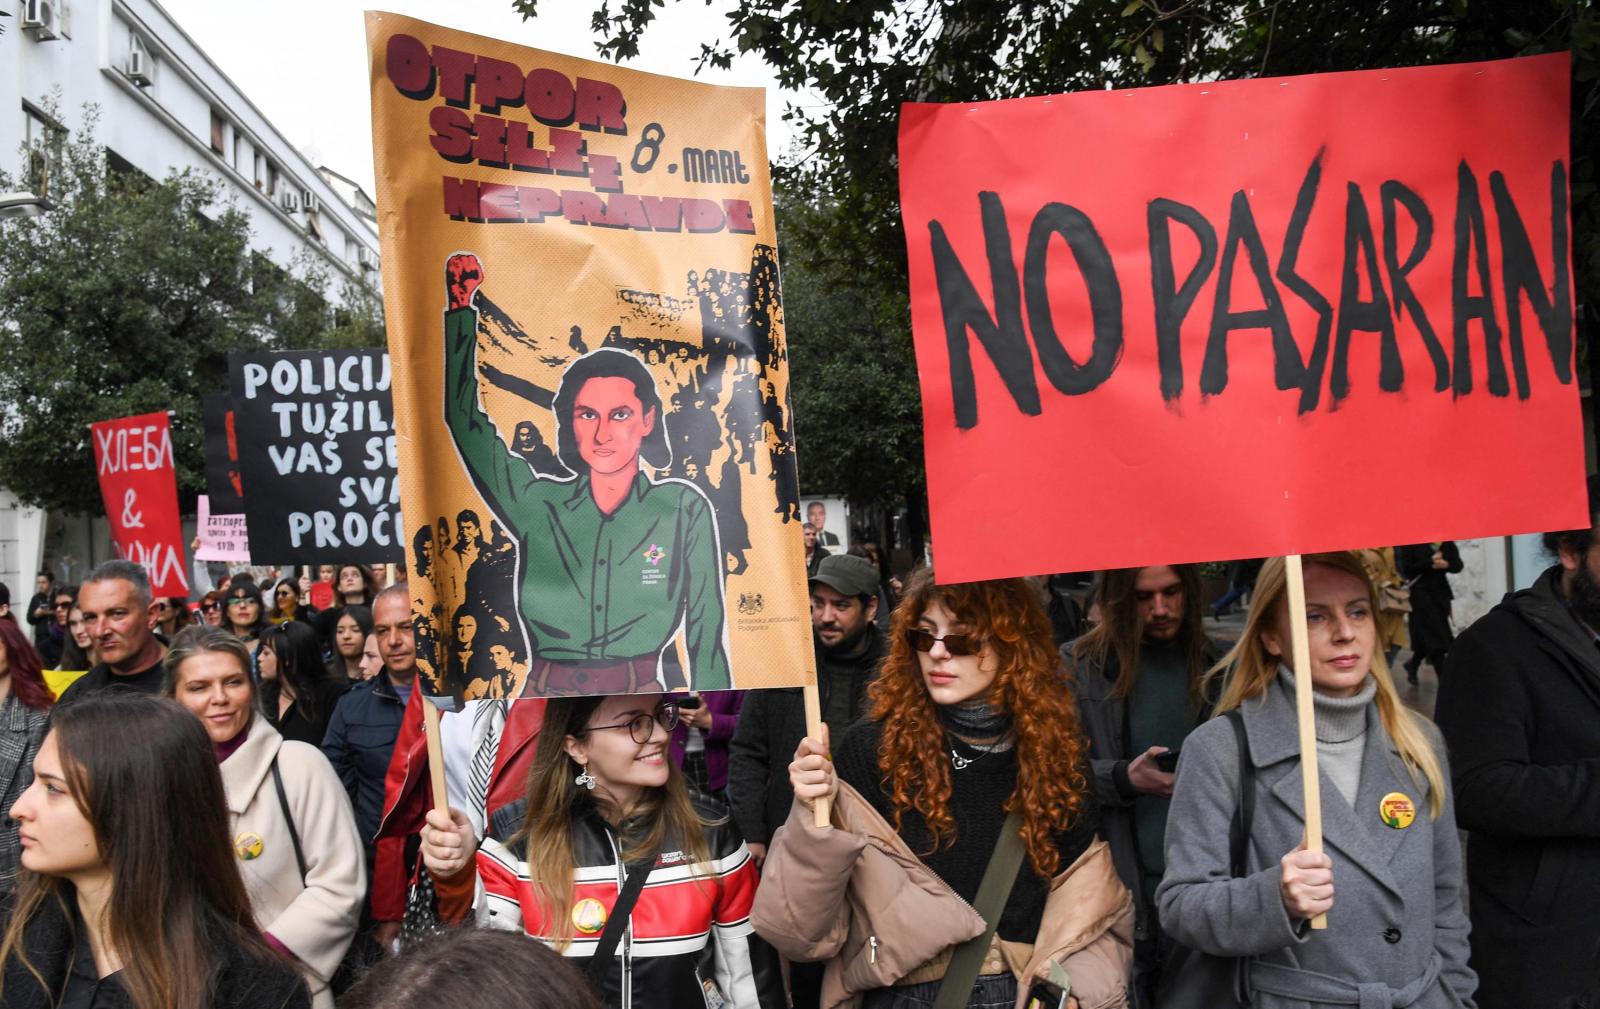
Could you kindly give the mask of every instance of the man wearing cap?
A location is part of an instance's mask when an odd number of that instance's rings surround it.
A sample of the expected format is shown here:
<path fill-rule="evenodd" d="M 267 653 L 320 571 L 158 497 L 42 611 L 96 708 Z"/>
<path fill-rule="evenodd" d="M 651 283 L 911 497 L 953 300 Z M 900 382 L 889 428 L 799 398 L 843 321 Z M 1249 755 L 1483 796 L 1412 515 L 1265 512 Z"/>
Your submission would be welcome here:
<path fill-rule="evenodd" d="M 884 636 L 874 623 L 879 583 L 878 570 L 868 559 L 851 555 L 824 556 L 810 582 L 813 635 L 821 709 L 832 740 L 841 738 L 846 728 L 865 713 L 867 687 L 885 651 Z M 764 859 L 771 836 L 787 819 L 793 799 L 787 768 L 807 729 L 801 688 L 748 691 L 730 747 L 728 796 L 733 819 L 758 860 Z M 819 993 L 820 965 L 793 964 L 792 984 L 795 1009 L 815 1005 Z"/>

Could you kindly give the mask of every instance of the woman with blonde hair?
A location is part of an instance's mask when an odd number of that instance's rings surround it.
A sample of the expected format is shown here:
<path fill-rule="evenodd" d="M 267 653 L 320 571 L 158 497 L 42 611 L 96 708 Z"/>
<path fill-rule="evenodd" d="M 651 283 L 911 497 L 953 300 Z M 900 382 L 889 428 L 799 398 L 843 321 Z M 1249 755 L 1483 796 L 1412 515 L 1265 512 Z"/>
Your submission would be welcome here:
<path fill-rule="evenodd" d="M 754 912 L 757 929 L 793 961 L 823 962 L 822 1005 L 890 1009 L 946 1005 L 979 1009 L 1017 1005 L 1061 965 L 1070 979 L 1071 994 L 1047 993 L 1049 1006 L 1124 1006 L 1132 933 L 1132 897 L 1117 877 L 1108 847 L 1094 837 L 1097 812 L 1089 778 L 1088 751 L 1047 615 L 1035 587 L 1021 579 L 939 586 L 925 568 L 912 575 L 891 623 L 890 650 L 869 690 L 870 713 L 829 750 L 827 736 L 803 739 L 789 768 L 796 802 L 770 847 Z M 813 803 L 831 799 L 831 827 L 815 827 Z"/>
<path fill-rule="evenodd" d="M 1384 1005 L 1428 1009 L 1471 1008 L 1477 977 L 1468 965 L 1468 922 L 1462 906 L 1462 867 L 1443 743 L 1433 725 L 1401 704 L 1378 641 L 1376 594 L 1355 552 L 1307 555 L 1304 579 L 1325 852 L 1303 850 L 1304 813 L 1285 561 L 1271 558 L 1263 567 L 1242 637 L 1210 675 L 1229 673 L 1213 719 L 1190 734 L 1182 749 L 1165 839 L 1166 873 L 1156 895 L 1163 928 L 1190 951 L 1157 1002 L 1165 1009 L 1208 1008 L 1251 1000 L 1256 1009 Z M 1311 920 L 1325 913 L 1329 927 L 1312 930 Z"/>
<path fill-rule="evenodd" d="M 546 942 L 581 964 L 603 1005 L 612 1009 L 700 1009 L 711 1004 L 736 1009 L 781 1009 L 785 1004 L 778 957 L 753 931 L 748 916 L 759 876 L 749 850 L 719 807 L 691 793 L 668 755 L 671 731 L 680 719 L 675 705 L 657 695 L 631 694 L 548 700 L 524 799 L 495 811 L 481 848 L 466 814 L 453 808 L 449 820 L 431 809 L 422 834 L 422 858 L 444 893 L 458 891 L 463 874 L 476 871 L 476 915 L 479 925 L 522 931 Z M 452 918 L 451 909 L 441 904 L 441 916 Z"/>

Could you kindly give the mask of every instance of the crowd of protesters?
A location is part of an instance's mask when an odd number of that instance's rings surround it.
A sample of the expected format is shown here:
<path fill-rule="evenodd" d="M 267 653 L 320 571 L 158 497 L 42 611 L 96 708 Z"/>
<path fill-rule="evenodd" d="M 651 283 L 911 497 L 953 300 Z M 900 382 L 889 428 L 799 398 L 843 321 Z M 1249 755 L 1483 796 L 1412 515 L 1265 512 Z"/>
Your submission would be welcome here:
<path fill-rule="evenodd" d="M 1304 577 L 1308 655 L 1294 656 L 1283 560 L 1236 562 L 1229 590 L 1208 609 L 1198 568 L 1173 564 L 1056 578 L 939 585 L 927 566 L 895 579 L 873 543 L 842 549 L 817 516 L 806 528 L 819 729 L 800 688 L 466 703 L 440 715 L 448 814 L 431 797 L 411 591 L 363 564 L 328 565 L 306 579 L 258 568 L 215 579 L 197 567 L 196 602 L 154 597 L 142 567 L 111 560 L 74 586 L 41 574 L 20 622 L 0 598 L 1 1006 L 154 1008 L 438 1005 L 922 1009 L 926 1007 L 1580 1007 L 1600 1004 L 1600 526 L 1546 536 L 1555 565 L 1454 638 L 1448 576 L 1463 566 L 1453 542 L 1307 556 Z M 1324 850 L 1305 849 L 1295 659 L 1310 665 Z M 1407 677 L 1437 676 L 1437 724 L 1404 704 L 1390 665 L 1408 649 Z M 1205 619 L 1247 606 L 1237 641 L 1216 641 Z"/>

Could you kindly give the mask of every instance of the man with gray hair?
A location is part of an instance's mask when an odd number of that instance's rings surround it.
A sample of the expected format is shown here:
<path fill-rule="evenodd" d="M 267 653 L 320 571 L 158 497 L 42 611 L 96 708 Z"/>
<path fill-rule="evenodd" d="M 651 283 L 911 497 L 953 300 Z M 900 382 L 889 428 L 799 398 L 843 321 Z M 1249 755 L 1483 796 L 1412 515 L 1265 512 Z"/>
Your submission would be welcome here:
<path fill-rule="evenodd" d="M 111 560 L 98 565 L 79 589 L 78 606 L 102 661 L 65 690 L 57 703 L 68 703 L 86 695 L 116 686 L 154 694 L 162 687 L 165 646 L 153 635 L 158 616 L 147 572 L 139 564 L 124 560 Z"/>

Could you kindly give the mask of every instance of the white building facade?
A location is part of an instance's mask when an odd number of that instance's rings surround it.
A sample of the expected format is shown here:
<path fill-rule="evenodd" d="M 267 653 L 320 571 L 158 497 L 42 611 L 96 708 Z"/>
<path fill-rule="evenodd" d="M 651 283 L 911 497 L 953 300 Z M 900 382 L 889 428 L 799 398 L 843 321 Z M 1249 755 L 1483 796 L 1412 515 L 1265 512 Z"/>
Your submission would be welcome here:
<path fill-rule="evenodd" d="M 154 0 L 0 0 L 0 83 L 0 167 L 35 189 L 63 140 L 80 127 L 85 103 L 99 107 L 95 136 L 117 167 L 130 167 L 156 180 L 189 167 L 223 182 L 223 198 L 249 216 L 252 248 L 288 272 L 307 256 L 330 276 L 326 294 L 336 305 L 351 282 L 379 289 L 378 240 L 371 198 L 339 174 L 311 163 L 248 99 Z M 104 522 L 61 516 L 49 523 L 41 510 L 19 508 L 14 498 L 0 490 L 0 578 L 15 594 L 31 587 L 34 573 L 50 555 L 59 576 L 76 581 L 92 564 L 113 556 Z"/>

